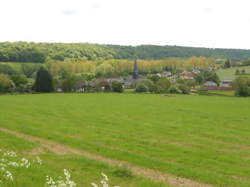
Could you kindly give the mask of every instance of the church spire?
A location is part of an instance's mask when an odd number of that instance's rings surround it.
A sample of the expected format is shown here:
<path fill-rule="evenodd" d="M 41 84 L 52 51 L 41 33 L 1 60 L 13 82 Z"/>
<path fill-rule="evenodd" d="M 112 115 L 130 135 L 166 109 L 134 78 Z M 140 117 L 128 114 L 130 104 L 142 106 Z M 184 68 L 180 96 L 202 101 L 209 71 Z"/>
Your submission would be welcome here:
<path fill-rule="evenodd" d="M 133 77 L 133 79 L 137 79 L 139 74 L 138 68 L 137 59 L 135 59 L 134 64 Z"/>

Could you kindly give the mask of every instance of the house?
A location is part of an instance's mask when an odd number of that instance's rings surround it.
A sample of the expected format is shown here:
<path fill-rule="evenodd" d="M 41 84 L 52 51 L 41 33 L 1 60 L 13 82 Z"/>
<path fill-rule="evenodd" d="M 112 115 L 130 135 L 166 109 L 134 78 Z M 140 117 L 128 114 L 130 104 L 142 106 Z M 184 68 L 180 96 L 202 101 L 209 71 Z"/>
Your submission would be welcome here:
<path fill-rule="evenodd" d="M 193 80 L 195 76 L 194 73 L 185 71 L 184 71 L 180 74 L 180 78 L 182 79 L 189 80 Z"/>
<path fill-rule="evenodd" d="M 210 72 L 214 70 L 215 69 L 211 66 L 208 67 L 199 69 L 202 71 L 209 71 Z"/>
<path fill-rule="evenodd" d="M 201 73 L 201 71 L 197 68 L 193 68 L 192 71 L 193 74 L 197 74 L 196 75 Z"/>
<path fill-rule="evenodd" d="M 170 82 L 172 83 L 176 83 L 178 78 L 179 78 L 178 75 L 171 75 L 173 76 L 169 77 Z"/>
<path fill-rule="evenodd" d="M 172 73 L 168 71 L 166 71 L 156 74 L 159 75 L 161 77 L 169 77 L 173 74 Z"/>
<path fill-rule="evenodd" d="M 124 79 L 122 78 L 110 78 L 106 80 L 111 84 L 113 83 L 111 82 L 119 82 L 123 84 L 124 83 Z"/>
<path fill-rule="evenodd" d="M 236 80 L 234 79 L 225 79 L 221 82 L 224 84 L 231 84 Z"/>
<path fill-rule="evenodd" d="M 125 78 L 124 81 L 124 88 L 134 88 L 137 81 L 136 79 L 130 78 Z"/>
<path fill-rule="evenodd" d="M 218 87 L 216 83 L 212 81 L 208 81 L 203 85 L 203 89 L 208 90 L 218 90 Z"/>
<path fill-rule="evenodd" d="M 233 83 L 235 79 L 225 79 L 221 82 L 220 86 L 220 90 L 233 90 Z"/>

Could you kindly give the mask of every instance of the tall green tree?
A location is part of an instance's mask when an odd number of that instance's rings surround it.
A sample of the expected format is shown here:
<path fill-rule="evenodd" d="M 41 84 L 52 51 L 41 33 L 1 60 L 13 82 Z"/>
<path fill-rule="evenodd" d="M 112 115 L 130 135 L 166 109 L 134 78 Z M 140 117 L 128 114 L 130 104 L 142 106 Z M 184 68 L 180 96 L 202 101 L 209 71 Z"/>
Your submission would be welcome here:
<path fill-rule="evenodd" d="M 246 76 L 241 76 L 239 77 L 234 81 L 233 85 L 235 89 L 235 95 L 238 96 L 245 97 L 250 96 L 250 78 Z"/>
<path fill-rule="evenodd" d="M 35 89 L 35 91 L 40 92 L 53 92 L 54 90 L 53 78 L 51 74 L 48 71 L 48 70 L 43 67 L 42 67 L 38 70 L 37 74 L 34 87 Z"/>
<path fill-rule="evenodd" d="M 77 90 L 77 76 L 73 74 L 69 73 L 71 74 L 67 74 L 67 75 L 62 81 L 62 90 L 65 92 L 72 92 Z"/>
<path fill-rule="evenodd" d="M 224 68 L 230 68 L 231 67 L 231 63 L 229 59 L 227 59 L 224 64 Z"/>

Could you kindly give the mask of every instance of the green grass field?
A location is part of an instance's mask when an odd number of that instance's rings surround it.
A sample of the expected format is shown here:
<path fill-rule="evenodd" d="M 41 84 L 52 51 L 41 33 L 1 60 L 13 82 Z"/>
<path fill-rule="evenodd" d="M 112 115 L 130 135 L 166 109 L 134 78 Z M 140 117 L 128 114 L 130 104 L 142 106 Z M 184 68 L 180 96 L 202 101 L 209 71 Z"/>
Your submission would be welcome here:
<path fill-rule="evenodd" d="M 22 133 L 49 140 L 98 155 L 117 160 L 125 161 L 135 166 L 152 169 L 160 172 L 190 179 L 201 183 L 219 186 L 250 186 L 250 117 L 249 98 L 244 98 L 217 96 L 191 96 L 185 95 L 169 96 L 149 94 L 102 94 L 45 94 L 23 95 L 0 95 L 0 126 Z M 101 161 L 95 161 L 78 155 L 59 155 L 46 151 L 37 154 L 48 164 L 43 166 L 38 173 L 29 171 L 17 179 L 22 186 L 29 186 L 34 181 L 43 184 L 42 180 L 47 173 L 52 176 L 57 175 L 64 168 L 70 169 L 74 180 L 80 184 L 87 184 L 98 179 L 100 171 L 108 174 L 113 182 L 122 186 L 169 186 L 166 184 L 160 183 L 135 175 L 131 177 L 122 177 L 113 171 L 120 170 Z M 40 147 L 39 143 L 32 143 L 0 131 L 0 146 L 4 149 L 12 149 L 23 155 L 28 155 L 35 148 Z"/>
<path fill-rule="evenodd" d="M 220 78 L 220 80 L 226 79 L 229 78 L 234 78 L 236 77 L 235 73 L 238 68 L 241 71 L 243 69 L 245 70 L 246 74 L 250 74 L 250 66 L 245 66 L 243 67 L 234 67 L 227 69 L 219 69 L 217 72 L 217 73 Z"/>

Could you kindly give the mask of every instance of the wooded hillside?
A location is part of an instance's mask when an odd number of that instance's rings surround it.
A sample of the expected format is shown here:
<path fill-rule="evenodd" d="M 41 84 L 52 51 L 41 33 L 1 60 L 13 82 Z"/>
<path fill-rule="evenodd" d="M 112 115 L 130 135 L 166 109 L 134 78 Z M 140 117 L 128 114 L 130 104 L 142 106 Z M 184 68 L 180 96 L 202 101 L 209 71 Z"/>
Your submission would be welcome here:
<path fill-rule="evenodd" d="M 216 58 L 228 58 L 232 60 L 241 60 L 245 59 L 250 58 L 250 50 L 234 49 L 220 49 L 198 48 L 191 47 L 171 46 L 166 46 L 144 45 L 134 47 L 132 46 L 106 45 L 93 44 L 83 43 L 40 43 L 18 42 L 4 42 L 0 44 L 0 61 L 5 62 L 38 62 L 42 63 L 50 60 L 61 61 L 68 61 L 66 60 L 75 61 L 91 60 L 104 59 L 131 59 L 136 56 L 141 59 L 163 59 L 171 57 L 185 58 L 195 56 L 200 56 Z"/>

